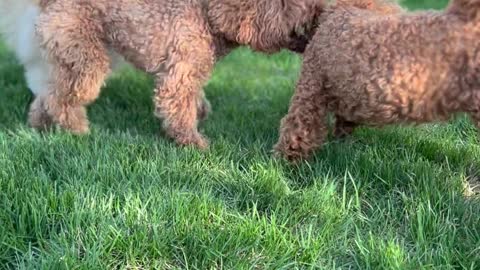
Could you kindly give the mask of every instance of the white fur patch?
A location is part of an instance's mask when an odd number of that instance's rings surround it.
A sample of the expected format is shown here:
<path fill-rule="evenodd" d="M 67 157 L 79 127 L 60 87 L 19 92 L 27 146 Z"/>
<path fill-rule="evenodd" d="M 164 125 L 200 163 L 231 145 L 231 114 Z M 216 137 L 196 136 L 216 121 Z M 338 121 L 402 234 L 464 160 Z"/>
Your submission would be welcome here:
<path fill-rule="evenodd" d="M 43 57 L 38 41 L 35 34 L 35 24 L 40 12 L 38 5 L 35 0 L 0 0 L 0 30 L 7 44 L 15 53 L 19 61 L 25 68 L 25 75 L 28 86 L 33 93 L 37 95 L 47 90 L 47 83 L 50 70 L 50 66 Z"/>
<path fill-rule="evenodd" d="M 51 70 L 51 66 L 44 57 L 38 40 L 35 33 L 35 27 L 36 21 L 41 12 L 38 4 L 38 0 L 0 0 L 0 32 L 7 44 L 15 53 L 21 64 L 24 65 L 27 84 L 31 91 L 36 95 L 40 94 L 47 91 L 49 76 Z M 112 64 L 112 68 L 118 68 L 124 61 L 117 53 L 111 53 Z"/>

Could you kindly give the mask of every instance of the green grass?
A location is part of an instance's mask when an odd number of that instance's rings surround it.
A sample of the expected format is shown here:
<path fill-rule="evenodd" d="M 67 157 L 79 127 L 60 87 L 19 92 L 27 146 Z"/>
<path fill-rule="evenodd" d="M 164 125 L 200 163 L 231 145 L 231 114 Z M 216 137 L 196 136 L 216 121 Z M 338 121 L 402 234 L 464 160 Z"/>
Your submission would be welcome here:
<path fill-rule="evenodd" d="M 410 9 L 426 9 L 424 8 L 433 9 L 440 9 L 445 7 L 449 1 L 450 0 L 398 0 L 398 2 L 403 3 Z"/>
<path fill-rule="evenodd" d="M 311 162 L 293 166 L 271 158 L 269 152 L 276 139 L 279 121 L 286 111 L 301 62 L 297 57 L 285 53 L 269 57 L 238 50 L 221 62 L 205 90 L 215 111 L 201 128 L 213 142 L 210 151 L 204 153 L 191 149 L 178 148 L 159 134 L 160 123 L 153 117 L 151 99 L 152 80 L 142 74 L 127 69 L 110 79 L 101 97 L 89 110 L 93 130 L 90 136 L 76 137 L 59 131 L 45 134 L 36 133 L 25 125 L 28 105 L 32 98 L 25 85 L 22 68 L 2 46 L 0 54 L 0 268 L 41 269 L 349 269 L 480 269 L 480 203 L 477 197 L 465 196 L 464 185 L 480 180 L 480 147 L 477 132 L 468 119 L 462 117 L 448 124 L 439 124 L 410 128 L 361 129 L 345 141 L 330 140 Z M 446 1 L 412 1 L 406 2 L 411 8 L 444 6 Z"/>

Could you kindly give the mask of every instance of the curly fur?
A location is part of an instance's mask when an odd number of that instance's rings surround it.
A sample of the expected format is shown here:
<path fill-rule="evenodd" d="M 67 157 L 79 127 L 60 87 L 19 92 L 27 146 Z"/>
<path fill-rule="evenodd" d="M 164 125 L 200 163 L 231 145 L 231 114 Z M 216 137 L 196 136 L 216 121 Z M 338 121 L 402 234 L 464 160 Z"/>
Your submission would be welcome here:
<path fill-rule="evenodd" d="M 115 1 L 101 0 L 56 0 L 48 4 L 38 19 L 37 33 L 53 67 L 51 86 L 47 94 L 38 96 L 30 110 L 30 122 L 33 127 L 44 128 L 53 123 L 74 133 L 82 134 L 88 132 L 88 123 L 84 107 L 95 100 L 109 70 L 108 50 L 112 49 L 138 68 L 152 74 L 156 80 L 154 101 L 156 115 L 162 119 L 167 135 L 181 145 L 193 145 L 204 149 L 208 144 L 206 138 L 198 132 L 197 122 L 207 116 L 210 106 L 204 95 L 202 87 L 209 77 L 216 60 L 238 45 L 248 45 L 258 51 L 270 53 L 285 48 L 302 52 L 306 44 L 305 40 L 309 33 L 299 31 L 313 24 L 323 7 L 323 0 L 144 0 L 140 1 L 120 0 Z"/>
<path fill-rule="evenodd" d="M 455 113 L 465 112 L 471 115 L 476 125 L 480 127 L 480 79 L 478 73 L 480 69 L 480 51 L 477 44 L 480 39 L 480 19 L 477 14 L 480 9 L 480 0 L 454 0 L 445 11 L 399 12 L 383 14 L 377 10 L 367 10 L 345 5 L 328 7 L 319 19 L 319 25 L 313 38 L 305 51 L 302 72 L 287 115 L 282 120 L 279 140 L 275 147 L 276 153 L 290 160 L 304 159 L 310 156 L 314 150 L 322 145 L 327 136 L 327 112 L 333 112 L 336 117 L 335 135 L 342 136 L 350 134 L 357 125 L 380 126 L 398 123 L 412 123 L 417 124 L 435 121 L 446 121 Z"/>
<path fill-rule="evenodd" d="M 396 0 L 337 0 L 336 5 L 332 5 L 331 8 L 335 9 L 344 7 L 348 8 L 353 7 L 360 9 L 372 11 L 378 14 L 383 14 L 383 15 L 399 13 L 405 10 L 398 4 Z"/>

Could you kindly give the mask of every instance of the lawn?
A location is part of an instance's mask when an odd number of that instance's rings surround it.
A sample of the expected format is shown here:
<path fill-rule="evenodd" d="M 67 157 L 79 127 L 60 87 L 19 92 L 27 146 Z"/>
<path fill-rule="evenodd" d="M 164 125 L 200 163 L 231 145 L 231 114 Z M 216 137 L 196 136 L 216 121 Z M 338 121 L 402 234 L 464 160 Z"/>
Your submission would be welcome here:
<path fill-rule="evenodd" d="M 159 134 L 160 124 L 154 117 L 151 99 L 152 79 L 127 68 L 110 79 L 98 101 L 88 109 L 93 131 L 89 136 L 77 137 L 58 131 L 40 135 L 26 126 L 26 113 L 32 97 L 25 85 L 21 67 L 5 48 L 0 47 L 0 268 L 41 269 L 395 269 L 480 269 L 480 198 L 474 186 L 480 180 L 480 144 L 476 129 L 465 116 L 446 124 L 436 124 L 414 127 L 362 128 L 344 141 L 330 140 L 314 159 L 296 166 L 271 158 L 270 149 L 276 140 L 279 121 L 286 111 L 299 71 L 300 59 L 287 53 L 267 57 L 242 49 L 236 51 L 220 63 L 205 90 L 215 110 L 201 128 L 213 142 L 208 152 L 178 147 Z M 405 2 L 410 8 L 443 7 L 447 1 L 434 0 L 416 1 Z"/>

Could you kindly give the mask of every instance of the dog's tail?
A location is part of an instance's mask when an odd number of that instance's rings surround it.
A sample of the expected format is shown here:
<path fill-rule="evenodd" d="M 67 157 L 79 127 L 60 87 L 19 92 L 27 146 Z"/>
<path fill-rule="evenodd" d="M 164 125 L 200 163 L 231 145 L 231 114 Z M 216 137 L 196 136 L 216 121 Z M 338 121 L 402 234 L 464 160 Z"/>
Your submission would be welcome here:
<path fill-rule="evenodd" d="M 464 18 L 467 20 L 471 20 L 480 19 L 480 0 L 452 0 L 449 5 L 446 11 L 452 14 L 455 14 Z"/>
<path fill-rule="evenodd" d="M 369 10 L 374 12 L 387 15 L 388 14 L 394 14 L 399 13 L 405 10 L 400 6 L 396 0 L 336 0 L 336 6 L 341 7 L 353 7 L 361 9 Z"/>

